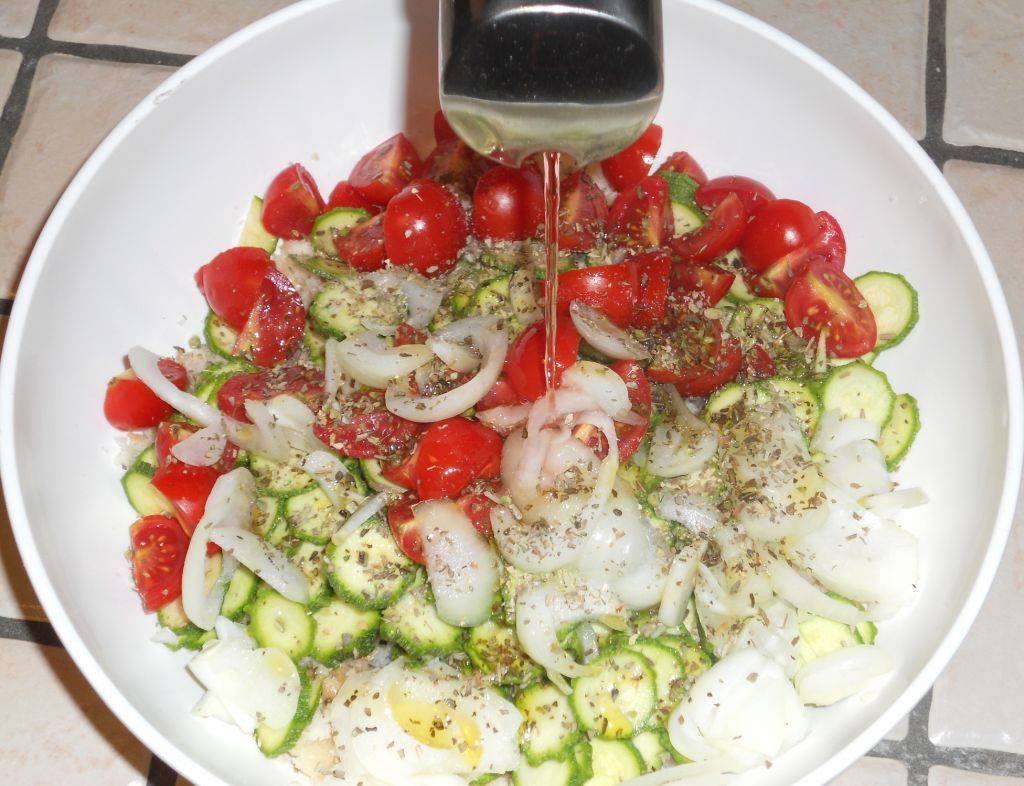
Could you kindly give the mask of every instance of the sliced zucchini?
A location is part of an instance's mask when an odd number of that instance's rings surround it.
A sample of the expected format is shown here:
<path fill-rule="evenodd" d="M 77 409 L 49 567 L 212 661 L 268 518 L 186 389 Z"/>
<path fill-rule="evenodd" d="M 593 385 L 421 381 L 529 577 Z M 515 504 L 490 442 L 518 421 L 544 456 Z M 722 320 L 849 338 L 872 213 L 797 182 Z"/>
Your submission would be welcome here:
<path fill-rule="evenodd" d="M 161 626 L 171 631 L 176 637 L 176 641 L 172 643 L 165 643 L 169 650 L 176 651 L 180 649 L 199 650 L 208 642 L 216 638 L 216 632 L 203 630 L 190 622 L 185 614 L 180 597 L 162 607 L 157 612 L 157 620 Z"/>
<path fill-rule="evenodd" d="M 298 466 L 303 457 L 303 452 L 293 449 L 291 459 L 285 463 L 280 463 L 258 455 L 252 455 L 249 468 L 262 495 L 286 497 L 308 490 L 316 486 L 316 480 Z"/>
<path fill-rule="evenodd" d="M 312 657 L 329 668 L 334 668 L 348 658 L 363 656 L 372 650 L 376 642 L 376 634 L 379 626 L 380 616 L 379 612 L 359 609 L 345 601 L 336 598 L 313 614 L 316 627 L 312 650 Z"/>
<path fill-rule="evenodd" d="M 309 600 L 307 605 L 308 611 L 313 611 L 325 605 L 332 597 L 331 589 L 326 574 L 327 567 L 323 547 L 309 542 L 300 541 L 288 557 L 303 572 L 309 584 Z"/>
<path fill-rule="evenodd" d="M 800 421 L 805 435 L 809 438 L 815 431 L 821 412 L 821 405 L 813 389 L 805 383 L 799 380 L 777 377 L 765 381 L 765 386 L 786 399 L 793 405 L 794 410 Z"/>
<path fill-rule="evenodd" d="M 248 569 L 240 565 L 236 569 L 226 589 L 221 608 L 220 615 L 236 621 L 243 615 L 245 609 L 255 596 L 259 582 L 255 575 Z"/>
<path fill-rule="evenodd" d="M 613 786 L 629 779 L 640 776 L 646 769 L 644 759 L 632 742 L 625 740 L 592 739 L 590 743 L 591 764 L 593 775 L 585 782 L 583 786 Z"/>
<path fill-rule="evenodd" d="M 320 487 L 318 486 L 287 498 L 284 503 L 284 516 L 293 535 L 302 540 L 319 545 L 326 545 L 345 519 L 343 513 L 331 501 Z"/>
<path fill-rule="evenodd" d="M 345 262 L 338 259 L 316 255 L 311 257 L 296 257 L 296 261 L 307 270 L 329 281 L 344 282 L 350 282 L 356 278 L 357 274 L 355 270 Z"/>
<path fill-rule="evenodd" d="M 855 284 L 871 308 L 876 323 L 877 335 L 876 352 L 890 348 L 902 342 L 918 321 L 918 296 L 916 291 L 902 275 L 894 273 L 873 271 L 865 274 L 855 279 Z"/>
<path fill-rule="evenodd" d="M 820 393 L 823 410 L 838 410 L 843 416 L 853 418 L 865 418 L 874 422 L 883 427 L 889 419 L 894 407 L 896 397 L 884 373 L 859 361 L 833 369 L 824 380 Z"/>
<path fill-rule="evenodd" d="M 672 648 L 681 658 L 685 680 L 684 689 L 689 687 L 697 677 L 713 665 L 712 659 L 699 642 L 686 635 L 665 634 L 656 639 L 657 643 Z"/>
<path fill-rule="evenodd" d="M 261 584 L 254 599 L 247 608 L 250 619 L 248 630 L 250 634 L 261 646 L 280 649 L 296 661 L 308 655 L 312 648 L 315 632 L 315 623 L 304 605 L 287 599 L 268 586 Z"/>
<path fill-rule="evenodd" d="M 313 224 L 310 240 L 314 248 L 322 254 L 333 257 L 337 256 L 335 244 L 335 239 L 348 234 L 352 227 L 370 217 L 368 212 L 358 208 L 343 207 L 330 210 L 317 217 Z"/>
<path fill-rule="evenodd" d="M 296 711 L 289 723 L 283 729 L 274 729 L 263 723 L 256 727 L 255 736 L 258 745 L 262 753 L 269 758 L 280 755 L 290 750 L 297 743 L 319 706 L 322 688 L 322 679 L 310 679 L 303 668 L 299 667 L 300 691 Z"/>
<path fill-rule="evenodd" d="M 383 609 L 395 601 L 415 575 L 415 564 L 400 551 L 386 524 L 378 517 L 374 517 L 349 536 L 340 544 L 331 543 L 326 550 L 330 583 L 337 595 L 363 609 Z"/>
<path fill-rule="evenodd" d="M 463 644 L 463 629 L 451 625 L 441 620 L 432 601 L 428 598 L 426 580 L 417 582 L 392 605 L 383 611 L 381 618 L 381 637 L 398 645 L 409 654 L 417 658 L 426 658 L 450 654 L 461 649 Z"/>
<path fill-rule="evenodd" d="M 677 236 L 688 233 L 703 226 L 706 220 L 706 216 L 697 204 L 694 198 L 694 194 L 699 185 L 695 180 L 685 173 L 666 171 L 658 174 L 669 184 L 669 194 L 673 213 L 674 225 L 674 234 Z"/>
<path fill-rule="evenodd" d="M 838 358 L 832 357 L 828 358 L 828 362 L 829 366 L 836 367 L 846 365 L 859 361 L 871 366 L 878 356 L 878 352 L 871 351 L 857 358 Z"/>
<path fill-rule="evenodd" d="M 268 496 L 259 496 L 256 500 L 253 512 L 252 530 L 273 545 L 278 545 L 283 539 L 287 531 L 287 526 L 282 515 L 283 501 L 276 497 Z"/>
<path fill-rule="evenodd" d="M 878 632 L 877 625 L 871 621 L 862 621 L 855 626 L 855 629 L 858 641 L 862 644 L 872 645 L 876 643 Z"/>
<path fill-rule="evenodd" d="M 238 356 L 233 352 L 239 334 L 212 311 L 207 314 L 204 324 L 204 335 L 207 345 L 217 354 L 227 359 L 237 360 Z"/>
<path fill-rule="evenodd" d="M 157 515 L 174 515 L 173 507 L 163 494 L 151 483 L 151 474 L 146 474 L 144 469 L 137 468 L 138 460 L 123 476 L 121 482 L 128 501 L 140 516 Z"/>
<path fill-rule="evenodd" d="M 524 758 L 517 769 L 512 773 L 512 781 L 515 786 L 575 786 L 579 783 L 578 768 L 575 761 L 571 759 L 561 760 L 550 760 L 544 761 L 535 766 L 531 764 Z"/>
<path fill-rule="evenodd" d="M 706 419 L 719 412 L 737 403 L 743 396 L 747 387 L 739 383 L 728 383 L 710 396 L 705 405 L 704 415 Z"/>
<path fill-rule="evenodd" d="M 657 706 L 656 678 L 650 661 L 639 653 L 626 649 L 610 651 L 593 662 L 594 673 L 574 680 L 570 702 L 580 726 L 606 739 L 624 739 L 634 736 L 646 726 Z"/>
<path fill-rule="evenodd" d="M 359 462 L 363 475 L 367 483 L 376 491 L 394 491 L 400 493 L 408 492 L 408 489 L 398 484 L 394 483 L 383 476 L 380 462 L 376 459 L 361 459 Z"/>
<path fill-rule="evenodd" d="M 650 663 L 654 673 L 658 711 L 656 715 L 662 718 L 670 713 L 682 698 L 687 682 L 683 659 L 677 650 L 655 640 L 642 638 L 629 645 L 629 649 L 639 653 Z M 653 723 L 660 724 L 661 720 L 655 716 Z"/>
<path fill-rule="evenodd" d="M 890 471 L 896 469 L 912 445 L 920 428 L 920 418 L 917 400 L 909 394 L 901 394 L 896 396 L 891 416 L 882 428 L 878 445 L 884 456 Z"/>
<path fill-rule="evenodd" d="M 326 338 L 317 331 L 308 320 L 306 326 L 303 336 L 303 345 L 307 351 L 311 360 L 318 368 L 323 369 L 325 361 L 326 342 Z"/>
<path fill-rule="evenodd" d="M 262 223 L 263 199 L 255 195 L 251 201 L 238 242 L 238 246 L 260 248 L 272 255 L 277 246 L 278 238 L 268 232 Z"/>
<path fill-rule="evenodd" d="M 492 621 L 488 621 L 469 630 L 466 651 L 475 666 L 499 685 L 522 685 L 540 678 L 543 670 L 520 649 L 518 638 L 513 629 Z"/>
<path fill-rule="evenodd" d="M 745 303 L 753 300 L 757 297 L 749 288 L 741 275 L 736 274 L 726 296 L 727 299 L 738 303 Z"/>
<path fill-rule="evenodd" d="M 663 742 L 663 737 L 658 731 L 650 730 L 635 736 L 631 741 L 643 759 L 646 771 L 656 771 L 666 764 L 668 753 Z"/>
<path fill-rule="evenodd" d="M 402 297 L 393 291 L 363 286 L 363 280 L 357 276 L 351 275 L 328 283 L 317 293 L 310 305 L 309 316 L 315 328 L 322 334 L 339 340 L 364 330 L 362 320 L 367 319 L 378 323 L 399 325 L 409 313 Z"/>
<path fill-rule="evenodd" d="M 582 735 L 568 697 L 550 683 L 539 683 L 523 691 L 516 700 L 516 705 L 525 719 L 520 729 L 520 746 L 526 760 L 535 765 L 547 760 L 568 758 Z"/>
<path fill-rule="evenodd" d="M 815 659 L 829 654 L 841 648 L 851 646 L 858 643 L 854 628 L 846 624 L 815 615 L 809 614 L 801 614 L 798 626 L 800 635 L 799 652 L 800 656 L 804 662 L 809 662 Z"/>
<path fill-rule="evenodd" d="M 585 738 L 575 746 L 572 752 L 572 757 L 576 764 L 579 775 L 579 783 L 583 783 L 593 776 L 593 771 L 592 752 L 589 740 Z"/>

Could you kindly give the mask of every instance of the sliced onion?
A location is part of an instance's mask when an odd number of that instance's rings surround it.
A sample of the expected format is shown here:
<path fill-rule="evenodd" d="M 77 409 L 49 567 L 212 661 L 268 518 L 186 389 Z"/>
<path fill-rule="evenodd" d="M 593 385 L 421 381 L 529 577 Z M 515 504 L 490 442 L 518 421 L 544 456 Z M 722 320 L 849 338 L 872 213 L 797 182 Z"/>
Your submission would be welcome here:
<path fill-rule="evenodd" d="M 583 533 L 577 522 L 586 500 L 580 495 L 548 503 L 533 508 L 531 519 L 516 517 L 510 509 L 504 506 L 495 506 L 491 511 L 491 525 L 496 544 L 503 557 L 513 566 L 528 573 L 546 573 L 574 564 L 583 540 Z"/>
<path fill-rule="evenodd" d="M 658 620 L 667 627 L 675 627 L 683 623 L 694 588 L 701 560 L 707 548 L 707 540 L 698 540 L 683 549 L 672 562 L 659 608 Z"/>
<path fill-rule="evenodd" d="M 666 495 L 657 503 L 656 510 L 658 516 L 681 524 L 691 532 L 698 535 L 708 533 L 721 523 L 721 516 L 716 508 L 701 501 L 697 498 L 693 499 L 688 498 L 680 499 L 674 496 Z"/>
<path fill-rule="evenodd" d="M 876 678 L 891 672 L 894 666 L 891 658 L 884 650 L 872 645 L 856 645 L 845 647 L 813 660 L 798 671 L 794 682 L 802 703 L 818 706 L 828 706 L 863 691 Z"/>
<path fill-rule="evenodd" d="M 277 423 L 265 402 L 249 399 L 245 404 L 245 411 L 253 425 L 242 424 L 239 428 L 230 430 L 232 440 L 237 442 L 238 437 L 245 433 L 251 433 L 251 437 L 247 440 L 249 448 L 258 454 L 279 462 L 286 462 L 291 455 L 289 442 L 284 428 Z"/>
<path fill-rule="evenodd" d="M 339 360 L 339 355 L 341 351 L 341 342 L 333 338 L 328 338 L 325 343 L 324 356 L 325 384 L 325 391 L 328 397 L 333 398 L 339 391 L 345 394 L 353 392 L 357 389 L 358 383 L 346 374 Z"/>
<path fill-rule="evenodd" d="M 392 495 L 387 492 L 383 492 L 370 497 L 364 501 L 355 509 L 342 526 L 332 537 L 332 541 L 336 544 L 340 544 L 352 534 L 358 530 L 363 524 L 381 512 L 386 507 Z"/>
<path fill-rule="evenodd" d="M 839 622 L 854 625 L 869 619 L 867 615 L 852 604 L 842 602 L 834 599 L 805 579 L 784 560 L 778 559 L 771 561 L 769 568 L 773 589 L 783 598 L 798 609 Z"/>
<path fill-rule="evenodd" d="M 456 416 L 474 406 L 493 386 L 501 372 L 508 346 L 507 333 L 496 317 L 489 316 L 467 318 L 451 324 L 435 332 L 434 336 L 440 340 L 464 341 L 472 339 L 482 354 L 482 364 L 476 375 L 460 386 L 448 392 L 434 396 L 417 395 L 411 390 L 407 376 L 400 377 L 387 386 L 385 402 L 388 409 L 395 414 L 415 422 L 433 422 Z"/>
<path fill-rule="evenodd" d="M 369 273 L 366 278 L 379 287 L 397 289 L 404 295 L 408 308 L 408 313 L 404 321 L 416 328 L 426 328 L 443 301 L 443 293 L 437 286 L 426 279 L 410 271 L 402 272 L 390 268 Z"/>
<path fill-rule="evenodd" d="M 205 427 L 213 425 L 221 421 L 222 415 L 216 408 L 179 389 L 163 375 L 158 366 L 159 356 L 141 347 L 137 346 L 129 350 L 128 356 L 130 365 L 136 375 L 156 396 L 187 417 Z"/>
<path fill-rule="evenodd" d="M 618 439 L 615 426 L 610 417 L 602 412 L 591 411 L 582 413 L 577 418 L 577 423 L 593 425 L 600 429 L 604 436 L 607 444 L 607 456 L 602 460 L 588 508 L 595 511 L 606 503 L 611 495 L 619 465 Z M 620 491 L 632 499 L 633 494 L 623 487 Z"/>
<path fill-rule="evenodd" d="M 509 284 L 509 301 L 512 306 L 515 316 L 522 325 L 527 326 L 531 325 L 543 318 L 543 312 L 536 300 L 534 292 L 534 282 L 529 267 L 523 266 L 518 268 L 512 275 Z"/>
<path fill-rule="evenodd" d="M 215 526 L 210 530 L 209 538 L 282 595 L 290 600 L 305 604 L 309 598 L 309 588 L 307 579 L 299 568 L 295 565 L 280 551 L 251 531 L 237 526 Z"/>
<path fill-rule="evenodd" d="M 476 370 L 481 365 L 481 358 L 472 348 L 463 343 L 439 339 L 433 336 L 427 339 L 426 346 L 449 368 L 460 373 L 469 373 Z"/>
<path fill-rule="evenodd" d="M 502 434 L 507 434 L 527 421 L 531 404 L 515 404 L 495 407 L 487 410 L 475 412 L 477 419 Z"/>
<path fill-rule="evenodd" d="M 562 375 L 561 387 L 573 389 L 588 396 L 600 410 L 613 418 L 629 412 L 631 408 L 628 389 L 624 380 L 607 366 L 593 361 L 581 360 L 566 369 Z M 592 406 L 582 408 L 592 409 Z"/>
<path fill-rule="evenodd" d="M 878 441 L 880 434 L 879 425 L 873 421 L 862 418 L 844 418 L 839 410 L 827 410 L 821 414 L 814 436 L 811 442 L 811 449 L 816 452 L 830 453 L 851 443 L 861 440 L 869 440 Z"/>
<path fill-rule="evenodd" d="M 822 464 L 822 472 L 825 478 L 855 499 L 889 492 L 892 487 L 885 459 L 875 442 L 866 439 L 851 442 L 826 455 Z"/>
<path fill-rule="evenodd" d="M 700 762 L 691 762 L 665 767 L 655 771 L 623 781 L 620 786 L 725 786 L 732 781 L 727 777 L 731 773 L 737 773 L 749 768 L 745 765 L 739 764 L 724 756 Z"/>
<path fill-rule="evenodd" d="M 453 502 L 433 500 L 419 503 L 412 508 L 420 528 L 428 576 L 439 617 L 450 624 L 461 627 L 470 627 L 481 624 L 490 617 L 491 609 L 500 578 L 500 569 L 498 559 L 487 540 L 475 527 L 463 511 Z"/>
<path fill-rule="evenodd" d="M 222 422 L 202 428 L 171 447 L 171 454 L 176 458 L 186 464 L 194 466 L 211 466 L 220 461 L 227 444 L 227 435 Z"/>
<path fill-rule="evenodd" d="M 911 488 L 894 490 L 886 493 L 869 496 L 862 501 L 864 507 L 886 518 L 890 518 L 898 511 L 924 505 L 930 501 L 927 495 L 921 488 Z"/>
<path fill-rule="evenodd" d="M 226 587 L 226 581 L 219 579 L 210 592 L 206 591 L 205 581 L 207 544 L 213 527 L 247 528 L 251 525 L 252 509 L 256 494 L 255 483 L 247 468 L 238 468 L 219 477 L 215 483 L 207 500 L 204 514 L 192 535 L 186 555 L 182 573 L 182 603 L 185 614 L 192 623 L 206 631 L 214 628 Z M 221 579 L 227 575 L 229 566 L 222 564 Z"/>
<path fill-rule="evenodd" d="M 344 372 L 360 383 L 373 388 L 384 389 L 395 378 L 406 377 L 415 370 L 433 359 L 433 353 L 423 344 L 409 344 L 395 347 L 389 346 L 376 333 L 364 332 L 345 338 L 337 352 L 336 359 Z"/>
<path fill-rule="evenodd" d="M 581 337 L 596 350 L 613 359 L 645 359 L 651 356 L 643 345 L 619 327 L 600 311 L 580 301 L 573 301 L 570 305 L 570 316 Z"/>
<path fill-rule="evenodd" d="M 302 468 L 314 478 L 333 506 L 338 507 L 341 503 L 341 490 L 345 483 L 351 476 L 351 471 L 338 456 L 325 450 L 317 450 L 308 454 L 301 462 Z"/>
<path fill-rule="evenodd" d="M 690 474 L 699 470 L 714 456 L 719 444 L 718 434 L 711 426 L 695 416 L 672 386 L 665 386 L 677 414 L 673 421 L 658 425 L 654 432 L 648 452 L 647 469 L 653 474 L 663 477 L 677 477 Z"/>

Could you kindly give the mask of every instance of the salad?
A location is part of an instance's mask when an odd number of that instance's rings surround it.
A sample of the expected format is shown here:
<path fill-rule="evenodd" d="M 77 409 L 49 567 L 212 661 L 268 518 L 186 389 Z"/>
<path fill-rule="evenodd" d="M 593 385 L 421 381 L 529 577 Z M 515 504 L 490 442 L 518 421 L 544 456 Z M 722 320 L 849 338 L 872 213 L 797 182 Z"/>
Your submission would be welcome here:
<path fill-rule="evenodd" d="M 876 271 L 849 278 L 845 237 L 836 218 L 739 175 L 709 178 L 690 154 L 676 151 L 656 166 L 663 130 L 654 124 L 630 147 L 598 165 L 570 172 L 562 181 L 554 391 L 546 391 L 542 182 L 536 166 L 494 167 L 457 139 L 438 112 L 435 148 L 424 162 L 402 133 L 366 153 L 325 201 L 308 171 L 292 163 L 252 202 L 238 244 L 199 266 L 194 280 L 208 307 L 204 333 L 164 357 L 138 346 L 106 390 L 104 413 L 131 453 L 122 485 L 138 517 L 130 528 L 132 571 L 145 612 L 156 613 L 158 643 L 194 653 L 186 666 L 199 685 L 194 715 L 234 725 L 311 782 L 336 786 L 463 786 L 470 783 L 589 786 L 717 783 L 774 760 L 813 731 L 814 710 L 858 694 L 892 669 L 894 661 L 877 626 L 912 601 L 918 578 L 917 540 L 897 522 L 903 509 L 927 502 L 920 489 L 898 488 L 891 475 L 912 444 L 920 422 L 914 397 L 894 391 L 875 360 L 902 341 L 917 320 L 917 294 L 900 274 Z"/>

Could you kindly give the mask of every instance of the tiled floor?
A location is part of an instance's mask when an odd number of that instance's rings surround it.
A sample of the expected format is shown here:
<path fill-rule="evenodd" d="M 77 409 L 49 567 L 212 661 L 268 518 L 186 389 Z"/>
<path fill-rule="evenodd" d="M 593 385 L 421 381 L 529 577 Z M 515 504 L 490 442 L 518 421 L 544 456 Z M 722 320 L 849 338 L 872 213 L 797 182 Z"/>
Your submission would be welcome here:
<path fill-rule="evenodd" d="M 788 32 L 843 68 L 888 108 L 938 162 L 972 214 L 990 249 L 1015 315 L 1024 308 L 1024 94 L 1024 0 L 733 0 L 733 4 Z M 0 281 L 0 332 L 5 325 L 24 259 L 52 203 L 89 152 L 122 115 L 176 66 L 242 25 L 288 3 L 279 0 L 0 0 Z M 832 784 L 842 786 L 1024 786 L 1024 632 L 1024 515 L 1018 515 L 1016 529 L 994 588 L 978 622 L 950 667 L 919 707 L 866 758 Z M 149 754 L 108 712 L 60 648 L 25 577 L 0 506 L 0 706 L 20 708 L 0 715 L 0 782 L 29 786 L 59 784 L 175 784 L 175 774 Z"/>

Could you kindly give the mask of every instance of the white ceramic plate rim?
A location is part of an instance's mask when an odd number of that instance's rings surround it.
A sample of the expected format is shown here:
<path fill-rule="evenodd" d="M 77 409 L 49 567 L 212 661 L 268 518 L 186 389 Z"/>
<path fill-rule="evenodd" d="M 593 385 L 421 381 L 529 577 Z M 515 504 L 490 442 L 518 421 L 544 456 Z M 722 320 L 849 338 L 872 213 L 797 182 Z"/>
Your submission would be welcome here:
<path fill-rule="evenodd" d="M 1008 307 L 989 256 L 969 216 L 943 175 L 908 132 L 874 99 L 836 67 L 800 43 L 763 22 L 714 0 L 681 0 L 749 30 L 778 45 L 830 80 L 865 110 L 894 138 L 932 184 L 965 240 L 982 280 L 996 323 L 1007 383 L 1008 416 L 1006 470 L 994 531 L 976 580 L 949 631 L 924 667 L 894 703 L 878 719 L 825 762 L 797 782 L 796 786 L 819 786 L 829 781 L 866 753 L 915 706 L 953 656 L 976 617 L 993 580 L 1011 528 L 1024 456 L 1022 383 L 1017 345 Z M 116 716 L 156 755 L 181 774 L 196 784 L 226 784 L 161 734 L 122 694 L 85 646 L 73 622 L 56 598 L 31 531 L 21 491 L 19 471 L 15 463 L 13 406 L 5 406 L 0 417 L 0 467 L 12 529 L 30 579 L 47 615 L 72 659 Z M 233 34 L 175 72 L 139 104 L 111 131 L 75 176 L 56 205 L 39 236 L 30 256 L 10 318 L 0 368 L 0 401 L 13 402 L 15 377 L 28 307 L 51 246 L 70 210 L 110 155 L 139 122 L 153 110 L 167 94 L 217 60 L 270 29 L 338 0 L 304 0 L 270 15 Z"/>

